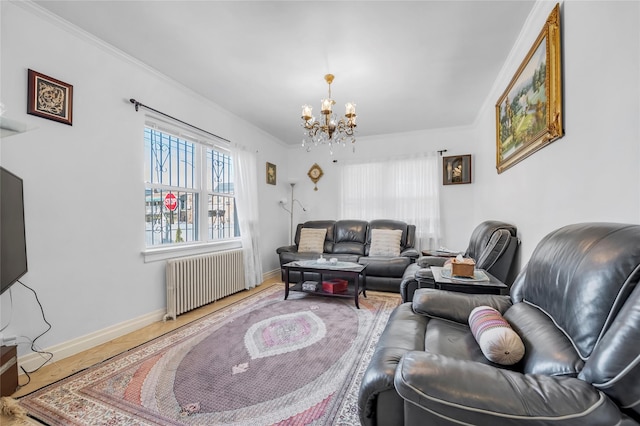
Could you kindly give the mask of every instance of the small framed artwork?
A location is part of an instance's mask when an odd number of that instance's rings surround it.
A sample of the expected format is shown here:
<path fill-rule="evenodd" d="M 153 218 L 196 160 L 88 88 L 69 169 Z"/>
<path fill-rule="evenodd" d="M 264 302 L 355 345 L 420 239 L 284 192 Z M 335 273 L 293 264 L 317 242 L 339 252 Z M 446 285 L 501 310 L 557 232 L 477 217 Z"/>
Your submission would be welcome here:
<path fill-rule="evenodd" d="M 496 103 L 496 164 L 497 172 L 501 173 L 559 138 L 563 137 L 562 82 L 560 20 L 560 5 L 556 5 L 539 35 L 506 89 Z"/>
<path fill-rule="evenodd" d="M 471 160 L 471 155 L 461 155 L 459 156 L 453 156 L 443 157 L 443 185 L 462 184 L 468 184 L 472 182 L 471 171 L 472 171 Z"/>
<path fill-rule="evenodd" d="M 72 126 L 73 86 L 30 69 L 28 71 L 28 92 L 27 113 L 63 123 Z"/>
<path fill-rule="evenodd" d="M 277 179 L 276 181 L 277 176 L 276 174 L 277 170 L 276 169 L 276 165 L 268 162 L 266 164 L 266 182 L 267 184 L 276 185 Z"/>

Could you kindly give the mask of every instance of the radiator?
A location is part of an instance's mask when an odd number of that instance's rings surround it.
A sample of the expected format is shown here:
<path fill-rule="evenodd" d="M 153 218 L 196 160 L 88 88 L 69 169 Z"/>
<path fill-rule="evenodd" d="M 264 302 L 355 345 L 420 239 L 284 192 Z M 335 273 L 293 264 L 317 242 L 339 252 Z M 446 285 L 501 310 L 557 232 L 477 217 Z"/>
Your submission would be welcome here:
<path fill-rule="evenodd" d="M 245 289 L 243 258 L 243 251 L 239 249 L 168 260 L 166 266 L 167 312 L 165 320 L 170 318 L 174 319 L 179 315 Z"/>

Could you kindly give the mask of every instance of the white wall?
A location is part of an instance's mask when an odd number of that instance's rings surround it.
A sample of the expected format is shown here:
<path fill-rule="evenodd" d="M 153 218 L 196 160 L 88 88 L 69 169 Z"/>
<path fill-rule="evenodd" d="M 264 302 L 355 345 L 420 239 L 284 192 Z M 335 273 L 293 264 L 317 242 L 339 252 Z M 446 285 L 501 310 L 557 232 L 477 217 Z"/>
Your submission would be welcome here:
<path fill-rule="evenodd" d="M 355 154 L 350 147 L 334 149 L 334 154 L 330 155 L 327 146 L 315 147 L 310 152 L 297 148 L 289 150 L 289 160 L 291 176 L 300 182 L 296 185 L 296 196 L 307 209 L 306 213 L 296 208 L 295 223 L 311 220 L 338 218 L 340 197 L 340 166 L 351 160 L 383 160 L 393 156 L 409 155 L 413 153 L 432 152 L 446 149 L 444 156 L 467 154 L 472 154 L 472 161 L 475 161 L 474 153 L 477 148 L 475 142 L 477 138 L 471 128 L 455 128 L 357 138 Z M 473 221 L 473 184 L 440 186 L 442 226 L 443 239 L 448 247 L 461 250 L 466 249 L 468 238 L 475 225 Z M 314 191 L 314 185 L 307 175 L 308 170 L 314 163 L 318 163 L 324 171 L 324 175 L 317 184 L 318 191 Z"/>
<path fill-rule="evenodd" d="M 524 30 L 478 118 L 478 152 L 476 157 L 475 222 L 500 215 L 518 226 L 522 243 L 520 253 L 524 264 L 540 239 L 550 231 L 569 223 L 593 221 L 640 223 L 640 25 L 640 2 L 566 1 L 561 6 L 561 13 L 564 85 L 564 120 L 565 136 L 499 175 L 495 172 L 495 104 L 535 40 L 556 2 L 540 2 L 530 17 L 529 27 Z"/>
<path fill-rule="evenodd" d="M 136 112 L 128 100 L 132 98 L 258 152 L 258 176 L 265 177 L 265 161 L 276 163 L 286 174 L 286 165 L 276 160 L 287 155 L 283 144 L 190 91 L 65 25 L 55 22 L 31 6 L 2 1 L 1 6 L 1 49 L 1 100 L 7 110 L 5 116 L 28 124 L 33 130 L 3 139 L 1 143 L 1 164 L 24 179 L 25 209 L 29 271 L 22 281 L 36 290 L 52 329 L 38 341 L 40 347 L 47 348 L 129 321 L 163 311 L 165 306 L 164 261 L 144 263 L 144 217 L 143 146 L 142 135 L 144 111 Z M 73 127 L 26 114 L 27 68 L 35 70 L 73 85 Z M 285 195 L 282 188 L 266 184 L 263 177 L 259 183 L 260 214 L 264 221 L 261 229 L 263 269 L 266 273 L 279 267 L 273 246 L 286 244 L 287 225 L 276 220 L 280 212 L 278 206 L 270 201 Z M 2 326 L 12 321 L 4 334 L 35 337 L 46 328 L 33 294 L 19 285 L 14 285 L 12 307 L 8 292 L 2 294 Z M 20 354 L 28 350 L 28 345 L 20 345 Z"/>
<path fill-rule="evenodd" d="M 521 267 L 526 262 L 538 241 L 550 231 L 569 223 L 588 221 L 611 221 L 640 223 L 640 2 L 568 1 L 561 5 L 563 47 L 565 136 L 502 173 L 497 175 L 495 164 L 495 103 L 509 83 L 541 30 L 556 2 L 538 2 L 493 87 L 488 89 L 488 97 L 473 127 L 358 138 L 356 152 L 337 150 L 332 158 L 325 147 L 306 153 L 298 148 L 289 151 L 290 171 L 302 183 L 295 190 L 309 212 L 297 215 L 295 221 L 334 218 L 334 207 L 339 199 L 339 174 L 332 159 L 361 158 L 382 158 L 419 151 L 448 150 L 445 155 L 472 154 L 472 185 L 441 186 L 443 246 L 465 250 L 471 231 L 479 222 L 489 219 L 503 220 L 517 225 L 522 243 L 519 256 Z M 315 192 L 306 172 L 315 161 L 326 171 Z"/>

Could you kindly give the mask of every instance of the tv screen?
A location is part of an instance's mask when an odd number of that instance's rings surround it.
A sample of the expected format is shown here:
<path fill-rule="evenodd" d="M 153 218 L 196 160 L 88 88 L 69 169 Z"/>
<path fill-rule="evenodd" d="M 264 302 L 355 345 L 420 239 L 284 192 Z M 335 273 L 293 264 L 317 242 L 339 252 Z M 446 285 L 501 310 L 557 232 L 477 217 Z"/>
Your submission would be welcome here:
<path fill-rule="evenodd" d="M 23 187 L 23 180 L 0 166 L 0 294 L 4 293 L 8 288 L 27 272 L 27 259 L 25 233 Z"/>

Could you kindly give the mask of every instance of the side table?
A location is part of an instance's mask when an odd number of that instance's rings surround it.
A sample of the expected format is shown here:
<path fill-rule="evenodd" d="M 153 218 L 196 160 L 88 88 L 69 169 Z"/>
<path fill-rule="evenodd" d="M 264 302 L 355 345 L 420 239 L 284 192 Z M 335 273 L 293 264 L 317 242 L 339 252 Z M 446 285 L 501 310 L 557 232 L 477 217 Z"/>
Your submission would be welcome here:
<path fill-rule="evenodd" d="M 486 281 L 475 281 L 451 278 L 445 278 L 442 274 L 443 267 L 432 266 L 430 267 L 433 277 L 433 282 L 429 283 L 425 280 L 421 280 L 417 273 L 418 288 L 432 287 L 433 288 L 451 291 L 474 294 L 507 294 L 508 290 L 508 286 L 496 278 L 486 271 L 482 270 L 490 280 Z"/>

